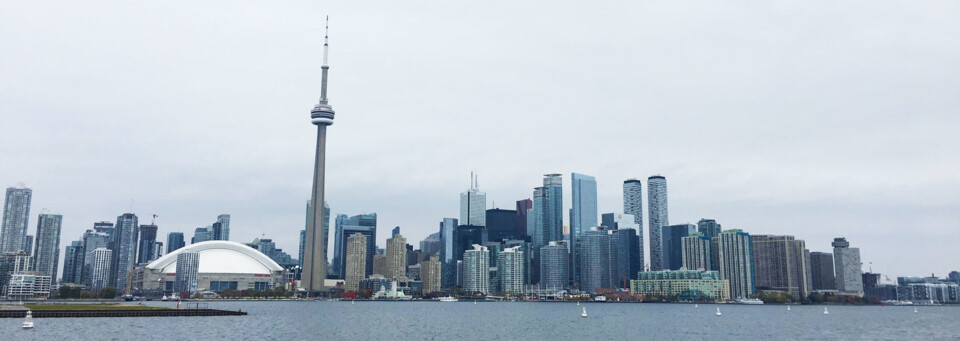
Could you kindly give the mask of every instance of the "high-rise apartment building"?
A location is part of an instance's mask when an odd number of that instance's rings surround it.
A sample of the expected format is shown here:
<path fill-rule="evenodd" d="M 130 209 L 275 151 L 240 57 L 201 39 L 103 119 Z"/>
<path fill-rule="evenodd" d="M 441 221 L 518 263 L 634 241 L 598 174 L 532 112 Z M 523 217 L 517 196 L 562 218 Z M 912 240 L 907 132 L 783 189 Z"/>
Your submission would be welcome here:
<path fill-rule="evenodd" d="M 117 289 L 122 292 L 125 287 L 130 272 L 136 265 L 136 261 L 137 243 L 139 232 L 138 220 L 136 215 L 132 213 L 126 213 L 119 216 L 115 225 L 112 261 L 112 282 Z"/>
<path fill-rule="evenodd" d="M 83 257 L 84 253 L 83 246 L 83 240 L 79 241 L 72 241 L 70 245 L 66 246 L 65 250 L 64 265 L 62 276 L 63 283 L 79 284 L 82 272 L 83 264 Z"/>
<path fill-rule="evenodd" d="M 637 279 L 637 273 L 644 269 L 644 245 L 643 240 L 642 227 L 632 215 L 628 214 L 619 214 L 614 217 L 614 224 L 618 234 L 621 247 L 619 264 L 621 268 L 624 268 L 628 275 L 628 279 Z"/>
<path fill-rule="evenodd" d="M 721 225 L 717 223 L 715 219 L 707 219 L 703 218 L 697 223 L 698 232 L 709 238 L 717 237 L 721 231 Z"/>
<path fill-rule="evenodd" d="M 140 234 L 138 248 L 137 264 L 143 264 L 148 263 L 157 258 L 156 252 L 157 234 L 158 226 L 154 224 L 140 225 Z"/>
<path fill-rule="evenodd" d="M 713 259 L 712 255 L 714 251 L 712 247 L 711 238 L 706 236 L 701 233 L 697 233 L 681 238 L 682 255 L 681 254 L 683 268 L 687 270 L 717 271 L 712 261 Z"/>
<path fill-rule="evenodd" d="M 366 277 L 367 237 L 360 233 L 355 233 L 347 239 L 345 273 L 344 291 L 354 291 L 359 290 L 359 282 Z"/>
<path fill-rule="evenodd" d="M 836 279 L 834 273 L 834 263 L 833 254 L 829 252 L 810 252 L 810 264 L 812 280 L 812 290 L 836 290 Z"/>
<path fill-rule="evenodd" d="M 0 225 L 0 253 L 9 252 L 16 252 L 27 249 L 26 240 L 29 217 L 30 206 L 32 197 L 32 190 L 21 185 L 22 186 L 7 188 L 4 204 L 2 225 Z"/>
<path fill-rule="evenodd" d="M 863 294 L 862 271 L 862 265 L 860 261 L 860 255 L 859 248 L 849 248 L 849 242 L 844 238 L 835 238 L 831 244 L 834 248 L 834 266 L 836 274 L 836 289 L 842 292 Z"/>
<path fill-rule="evenodd" d="M 594 293 L 596 289 L 608 288 L 612 288 L 615 282 L 611 281 L 614 276 L 611 275 L 611 260 L 615 263 L 616 259 L 611 259 L 611 250 L 616 248 L 616 242 L 611 249 L 611 243 L 612 230 L 592 228 L 581 236 L 580 250 L 579 255 L 581 264 L 580 273 L 580 289 L 585 292 L 590 293 Z"/>
<path fill-rule="evenodd" d="M 111 277 L 112 259 L 113 251 L 104 247 L 98 247 L 90 252 L 91 255 L 89 287 L 93 289 L 93 291 L 98 291 L 106 287 L 111 286 L 110 277 Z"/>
<path fill-rule="evenodd" d="M 441 292 L 442 270 L 442 265 L 439 256 L 434 255 L 429 257 L 429 260 L 420 263 L 421 265 L 421 279 L 423 287 L 422 291 L 423 295 L 428 295 L 432 293 L 436 293 Z"/>
<path fill-rule="evenodd" d="M 755 286 L 761 290 L 773 290 L 786 292 L 796 301 L 804 298 L 808 295 L 807 278 L 807 265 L 804 253 L 806 243 L 802 240 L 797 240 L 792 236 L 754 235 L 750 238 L 752 242 L 755 279 Z"/>
<path fill-rule="evenodd" d="M 336 232 L 334 250 L 334 273 L 336 278 L 341 279 L 345 279 L 345 257 L 347 238 L 355 233 L 360 233 L 367 237 L 366 241 L 368 246 L 366 261 L 366 271 L 365 276 L 373 275 L 373 263 L 376 252 L 376 237 L 377 213 L 370 213 L 349 217 L 345 215 L 337 215 L 335 223 Z"/>
<path fill-rule="evenodd" d="M 718 266 L 720 273 L 721 279 L 729 281 L 730 295 L 731 298 L 749 298 L 756 290 L 755 283 L 751 236 L 739 229 L 732 229 L 721 232 L 718 237 Z"/>
<path fill-rule="evenodd" d="M 648 177 L 648 200 L 649 226 L 648 230 L 649 234 L 650 256 L 650 269 L 654 271 L 666 269 L 667 267 L 663 262 L 662 244 L 661 237 L 662 227 L 669 225 L 668 212 L 667 185 L 665 177 L 658 175 Z"/>
<path fill-rule="evenodd" d="M 23 248 L 26 253 L 32 256 L 33 254 L 34 240 L 34 236 L 30 235 L 26 235 L 24 238 L 24 244 Z"/>
<path fill-rule="evenodd" d="M 642 189 L 642 184 L 641 180 L 635 179 L 628 179 L 623 182 L 623 213 L 630 215 L 634 218 L 634 223 L 642 227 L 643 208 Z M 642 229 L 638 229 L 638 233 L 642 233 Z"/>
<path fill-rule="evenodd" d="M 591 176 L 577 173 L 571 173 L 572 202 L 572 206 L 570 210 L 570 237 L 569 239 L 571 247 L 571 271 L 573 283 L 579 283 L 578 239 L 587 230 L 598 225 L 597 222 L 598 213 L 597 204 L 597 186 L 595 178 Z"/>
<path fill-rule="evenodd" d="M 474 244 L 471 249 L 464 252 L 463 259 L 464 276 L 463 277 L 463 288 L 465 292 L 471 295 L 474 293 L 490 294 L 489 285 L 489 252 L 487 248 L 480 245 Z"/>
<path fill-rule="evenodd" d="M 181 232 L 171 232 L 168 233 L 166 253 L 170 253 L 176 250 L 185 246 L 184 234 Z"/>
<path fill-rule="evenodd" d="M 499 278 L 500 291 L 512 295 L 522 295 L 524 291 L 525 278 L 524 277 L 524 254 L 519 246 L 506 248 L 498 254 L 497 271 Z"/>
<path fill-rule="evenodd" d="M 477 183 L 471 173 L 471 187 L 460 195 L 460 215 L 459 222 L 463 225 L 486 226 L 486 197 L 485 193 L 479 191 Z"/>
<path fill-rule="evenodd" d="M 33 271 L 39 272 L 44 276 L 50 276 L 53 282 L 56 282 L 59 263 L 59 250 L 62 219 L 62 215 L 50 214 L 40 214 L 38 220 L 36 240 L 33 255 Z"/>
<path fill-rule="evenodd" d="M 682 249 L 681 239 L 692 234 L 696 233 L 696 226 L 692 224 L 680 224 L 678 225 L 666 225 L 661 228 L 661 251 L 662 255 L 661 264 L 664 270 L 678 270 L 683 266 Z"/>
<path fill-rule="evenodd" d="M 176 255 L 177 260 L 175 280 L 175 287 L 178 294 L 192 294 L 198 290 L 198 286 L 199 254 L 196 252 L 182 252 Z"/>
<path fill-rule="evenodd" d="M 398 233 L 391 238 L 387 240 L 386 251 L 387 273 L 385 277 L 392 279 L 398 279 L 405 280 L 407 259 L 406 239 Z"/>
<path fill-rule="evenodd" d="M 105 225 L 100 225 L 99 231 L 106 231 L 104 232 L 98 232 L 96 223 L 94 229 L 87 230 L 82 237 L 83 245 L 83 262 L 80 283 L 89 287 L 93 287 L 93 272 L 96 267 L 94 250 L 101 248 L 111 251 L 110 258 L 112 262 L 113 238 L 113 228 L 111 223 L 109 228 L 106 228 Z M 105 283 L 109 280 L 112 263 L 107 265 L 106 271 L 107 275 L 104 286 L 112 286 Z"/>

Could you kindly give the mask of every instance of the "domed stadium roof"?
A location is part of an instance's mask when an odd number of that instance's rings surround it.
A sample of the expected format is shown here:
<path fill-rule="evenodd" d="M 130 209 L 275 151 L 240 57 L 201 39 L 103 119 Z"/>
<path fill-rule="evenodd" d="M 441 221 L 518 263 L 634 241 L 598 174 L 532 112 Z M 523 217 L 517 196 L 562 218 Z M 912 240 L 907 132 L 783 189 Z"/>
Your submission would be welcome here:
<path fill-rule="evenodd" d="M 155 270 L 161 273 L 176 273 L 177 255 L 186 252 L 198 252 L 199 264 L 198 273 L 252 274 L 260 274 L 269 275 L 274 272 L 284 270 L 277 263 L 259 251 L 239 243 L 227 241 L 207 241 L 186 246 L 161 257 L 145 266 L 150 270 Z"/>

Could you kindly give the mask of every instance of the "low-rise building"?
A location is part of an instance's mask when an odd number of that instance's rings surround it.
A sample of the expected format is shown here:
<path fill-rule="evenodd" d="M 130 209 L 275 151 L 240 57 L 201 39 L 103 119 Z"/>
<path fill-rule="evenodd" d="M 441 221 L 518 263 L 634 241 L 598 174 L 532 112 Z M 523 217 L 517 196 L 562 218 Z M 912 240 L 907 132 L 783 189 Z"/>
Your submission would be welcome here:
<path fill-rule="evenodd" d="M 24 273 L 11 274 L 7 288 L 7 295 L 8 299 L 22 300 L 27 299 L 33 300 L 38 299 L 44 299 L 48 298 L 51 290 L 52 277 L 38 272 L 28 272 Z"/>
<path fill-rule="evenodd" d="M 717 300 L 726 300 L 730 298 L 729 280 L 721 280 L 718 271 L 683 270 L 673 271 L 666 271 L 658 271 L 638 272 L 638 280 L 631 280 L 631 293 L 635 295 L 654 296 L 677 296 L 682 300 L 696 300 L 700 299 Z"/>

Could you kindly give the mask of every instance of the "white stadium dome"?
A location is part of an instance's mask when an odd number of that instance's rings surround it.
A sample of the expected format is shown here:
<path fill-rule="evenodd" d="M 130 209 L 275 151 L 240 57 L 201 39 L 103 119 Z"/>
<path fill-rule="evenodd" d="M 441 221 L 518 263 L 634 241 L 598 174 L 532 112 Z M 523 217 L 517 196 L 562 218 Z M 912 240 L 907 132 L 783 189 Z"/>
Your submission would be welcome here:
<path fill-rule="evenodd" d="M 259 251 L 240 243 L 219 240 L 217 241 L 207 241 L 189 245 L 173 251 L 146 265 L 146 269 L 163 274 L 171 274 L 176 273 L 177 263 L 177 255 L 187 252 L 194 252 L 198 254 L 199 262 L 198 274 L 256 274 L 269 275 L 273 273 L 283 271 L 283 267 Z"/>

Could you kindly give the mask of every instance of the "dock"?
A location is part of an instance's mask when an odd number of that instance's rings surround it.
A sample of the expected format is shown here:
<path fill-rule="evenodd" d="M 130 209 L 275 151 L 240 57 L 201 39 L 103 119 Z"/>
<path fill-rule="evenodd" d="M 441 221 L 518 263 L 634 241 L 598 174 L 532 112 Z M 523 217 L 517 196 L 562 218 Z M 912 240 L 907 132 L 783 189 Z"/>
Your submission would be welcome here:
<path fill-rule="evenodd" d="M 32 311 L 33 318 L 78 318 L 101 317 L 164 317 L 187 316 L 238 316 L 247 315 L 247 312 L 240 311 L 209 309 L 164 309 L 152 310 L 118 309 L 116 310 L 36 310 Z M 0 310 L 0 318 L 25 318 L 27 309 L 21 310 Z"/>

